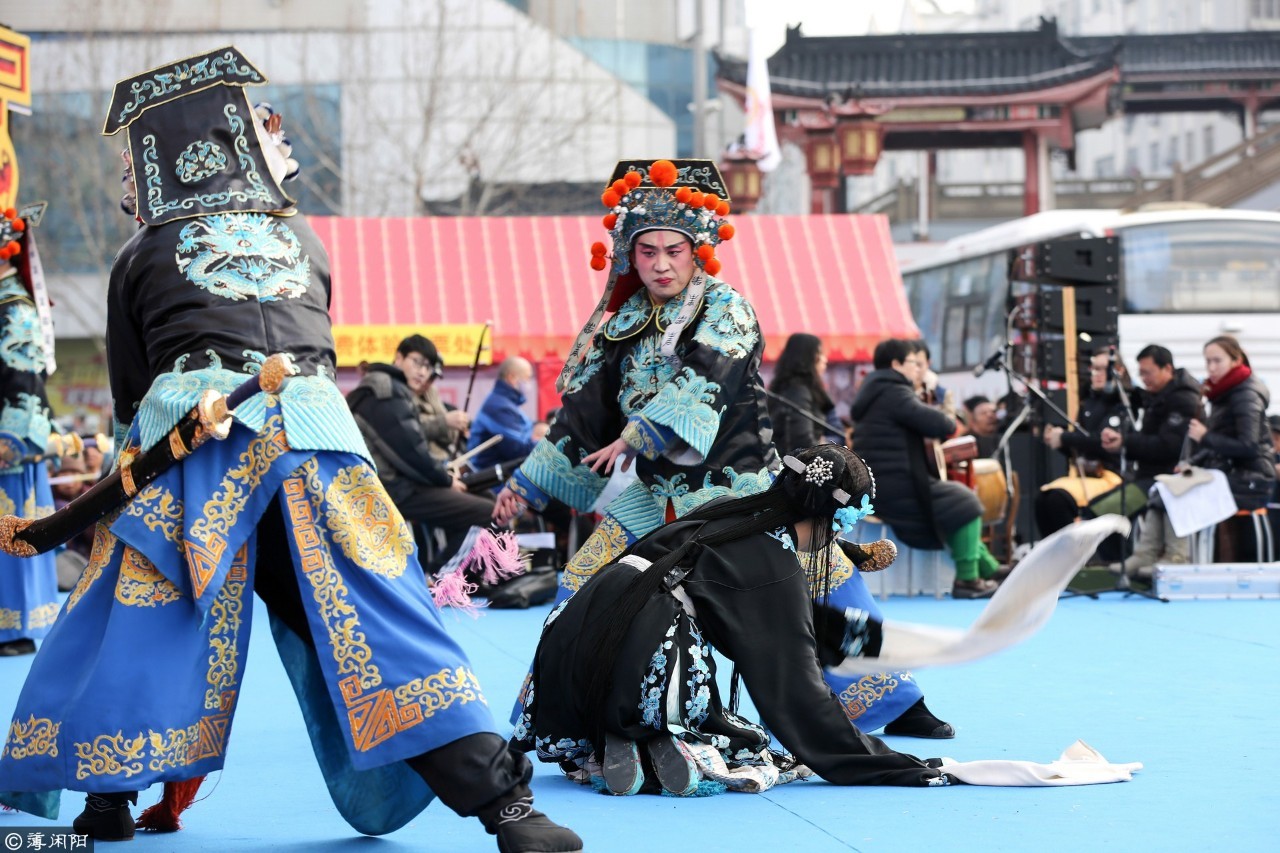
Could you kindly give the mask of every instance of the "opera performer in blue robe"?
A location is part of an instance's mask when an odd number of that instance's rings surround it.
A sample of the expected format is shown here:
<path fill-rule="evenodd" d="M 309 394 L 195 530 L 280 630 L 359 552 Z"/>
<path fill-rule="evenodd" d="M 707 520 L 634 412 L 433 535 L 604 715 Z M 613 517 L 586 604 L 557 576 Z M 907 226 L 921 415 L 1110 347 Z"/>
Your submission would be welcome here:
<path fill-rule="evenodd" d="M 563 404 L 555 423 L 498 495 L 494 517 L 504 523 L 528 506 L 541 511 L 552 497 L 584 513 L 597 505 L 616 464 L 636 477 L 602 508 L 604 519 L 564 568 L 558 600 L 562 601 L 644 535 L 716 498 L 752 496 L 769 488 L 780 464 L 759 372 L 765 344 L 752 304 L 718 276 L 721 266 L 716 247 L 734 237 L 728 191 L 714 162 L 699 160 L 625 160 L 618 163 L 602 198 L 612 249 L 599 242 L 591 247 L 593 269 L 611 271 L 603 296 L 576 341 L 557 384 Z M 918 685 L 909 673 L 895 672 L 832 681 L 846 711 L 858 728 L 911 736 L 953 738 L 953 728 L 927 711 Z M 836 591 L 841 604 L 880 614 L 857 571 Z"/>
<path fill-rule="evenodd" d="M 50 360 L 33 286 L 33 271 L 30 248 L 34 243 L 27 222 L 13 209 L 0 211 L 0 514 L 34 518 L 52 513 L 53 501 L 44 455 L 52 434 L 50 410 L 45 390 L 45 381 Z M 55 555 L 50 553 L 24 558 L 0 553 L 0 658 L 35 652 L 35 641 L 49 633 L 59 610 Z"/>
<path fill-rule="evenodd" d="M 154 69 L 117 85 L 104 133 L 127 131 L 138 231 L 118 254 L 109 282 L 107 346 L 123 473 L 135 456 L 170 438 L 172 428 L 209 389 L 227 393 L 252 376 L 269 353 L 288 354 L 294 374 L 277 394 L 258 393 L 236 408 L 229 438 L 203 446 L 155 480 L 97 528 L 90 563 L 33 663 L 0 756 L 0 802 L 46 818 L 57 817 L 62 788 L 89 793 L 75 829 L 101 839 L 123 839 L 135 833 L 129 804 L 149 784 L 166 782 L 163 802 L 138 820 L 144 828 L 173 830 L 200 777 L 222 767 L 242 682 L 256 592 L 266 603 L 272 633 L 293 686 L 333 801 L 354 829 L 376 835 L 402 827 L 437 796 L 458 814 L 478 816 L 503 851 L 579 851 L 582 840 L 532 808 L 529 764 L 499 737 L 478 681 L 461 649 L 446 633 L 423 580 L 410 531 L 379 483 L 360 434 L 334 381 L 335 357 L 329 318 L 330 282 L 326 252 L 281 185 L 296 165 L 270 108 L 252 106 L 244 88 L 267 80 L 237 49 L 230 47 Z"/>

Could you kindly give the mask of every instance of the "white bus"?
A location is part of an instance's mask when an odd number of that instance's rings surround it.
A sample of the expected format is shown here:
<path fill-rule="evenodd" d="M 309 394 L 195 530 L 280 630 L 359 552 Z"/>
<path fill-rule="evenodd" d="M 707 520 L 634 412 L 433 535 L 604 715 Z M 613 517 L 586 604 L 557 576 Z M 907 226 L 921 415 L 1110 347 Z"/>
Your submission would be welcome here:
<path fill-rule="evenodd" d="M 1204 378 L 1203 343 L 1224 332 L 1239 338 L 1256 371 L 1272 390 L 1272 411 L 1280 410 L 1280 214 L 1186 206 L 1179 209 L 1147 210 L 1129 213 L 1113 210 L 1064 210 L 1045 212 L 954 239 L 926 261 L 903 268 L 903 279 L 914 318 L 931 350 L 933 366 L 945 388 L 956 391 L 957 402 L 976 392 L 996 398 L 1008 390 L 1004 377 L 989 373 L 977 379 L 972 371 L 1005 344 L 1011 249 L 1056 238 L 1119 236 L 1122 303 L 1118 327 L 1120 354 L 1132 374 L 1137 353 L 1150 342 L 1170 348 L 1176 364 L 1200 380 Z"/>

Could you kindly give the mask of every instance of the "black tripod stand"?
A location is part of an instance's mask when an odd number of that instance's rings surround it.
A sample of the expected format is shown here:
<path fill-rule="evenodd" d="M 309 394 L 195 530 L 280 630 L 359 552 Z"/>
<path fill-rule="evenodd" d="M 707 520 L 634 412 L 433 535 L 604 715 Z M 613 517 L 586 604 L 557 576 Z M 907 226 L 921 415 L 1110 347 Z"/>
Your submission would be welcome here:
<path fill-rule="evenodd" d="M 1166 603 L 1170 600 L 1161 597 L 1152 590 L 1142 590 L 1133 587 L 1124 566 L 1127 557 L 1131 555 L 1131 535 L 1124 538 L 1121 548 L 1120 572 L 1113 588 L 1094 591 L 1090 596 L 1096 600 L 1100 594 L 1111 593 L 1121 593 L 1126 597 L 1136 595 Z M 1113 417 L 1111 426 L 1118 427 L 1122 436 L 1131 431 L 1134 427 L 1130 398 L 1116 370 L 1114 347 L 1112 347 L 1109 357 L 1107 372 L 1108 380 L 1113 383 L 1121 403 L 1121 414 L 1118 419 Z M 1127 519 L 1128 465 L 1124 442 L 1121 441 L 1119 449 L 1121 481 L 1120 490 L 1120 514 Z"/>

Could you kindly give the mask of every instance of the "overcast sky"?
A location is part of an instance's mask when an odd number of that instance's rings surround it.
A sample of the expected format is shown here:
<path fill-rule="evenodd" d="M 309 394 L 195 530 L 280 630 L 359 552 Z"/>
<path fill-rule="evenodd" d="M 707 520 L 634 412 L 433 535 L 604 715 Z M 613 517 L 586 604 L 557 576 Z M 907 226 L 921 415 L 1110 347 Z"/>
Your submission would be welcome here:
<path fill-rule="evenodd" d="M 879 32 L 897 31 L 904 0 L 786 0 L 745 0 L 747 23 L 763 43 L 767 55 L 772 55 L 784 43 L 786 27 L 802 24 L 805 35 L 863 35 L 867 33 L 873 14 Z"/>

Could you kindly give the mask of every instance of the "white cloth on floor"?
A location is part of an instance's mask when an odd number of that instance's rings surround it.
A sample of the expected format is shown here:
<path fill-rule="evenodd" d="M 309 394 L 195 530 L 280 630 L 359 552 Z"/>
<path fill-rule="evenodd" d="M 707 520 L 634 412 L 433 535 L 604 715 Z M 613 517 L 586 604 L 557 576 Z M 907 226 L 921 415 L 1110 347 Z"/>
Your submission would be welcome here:
<path fill-rule="evenodd" d="M 1097 784 L 1130 781 L 1134 772 L 1142 769 L 1142 763 L 1109 763 L 1097 750 L 1077 739 L 1055 762 L 1044 764 L 1014 760 L 983 760 L 960 762 L 943 757 L 943 771 L 970 785 L 1035 787 Z"/>

